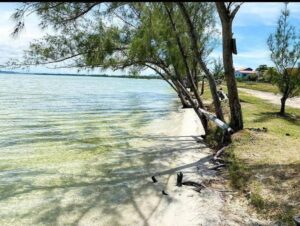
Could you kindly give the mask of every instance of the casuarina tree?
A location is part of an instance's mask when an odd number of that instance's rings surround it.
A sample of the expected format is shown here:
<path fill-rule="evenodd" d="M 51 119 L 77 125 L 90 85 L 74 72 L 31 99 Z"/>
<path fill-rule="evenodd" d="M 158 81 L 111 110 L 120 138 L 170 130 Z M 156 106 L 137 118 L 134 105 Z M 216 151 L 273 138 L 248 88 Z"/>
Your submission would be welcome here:
<path fill-rule="evenodd" d="M 281 12 L 277 25 L 276 31 L 268 37 L 267 43 L 271 52 L 271 59 L 277 68 L 276 73 L 273 73 L 272 82 L 276 84 L 282 94 L 281 103 L 280 114 L 285 115 L 285 105 L 287 99 L 296 95 L 300 93 L 300 70 L 299 66 L 300 52 L 300 33 L 296 35 L 295 27 L 289 24 L 288 20 L 290 13 L 288 9 L 288 5 L 286 2 L 284 8 Z"/>

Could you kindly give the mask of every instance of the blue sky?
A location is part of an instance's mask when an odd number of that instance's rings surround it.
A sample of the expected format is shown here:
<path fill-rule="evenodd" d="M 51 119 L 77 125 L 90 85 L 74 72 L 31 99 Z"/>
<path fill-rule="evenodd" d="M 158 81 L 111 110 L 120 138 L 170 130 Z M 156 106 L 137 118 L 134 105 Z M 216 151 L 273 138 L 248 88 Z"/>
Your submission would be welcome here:
<path fill-rule="evenodd" d="M 261 64 L 273 65 L 269 58 L 269 53 L 266 41 L 270 33 L 274 32 L 280 12 L 284 5 L 283 3 L 277 2 L 259 3 L 249 2 L 242 5 L 234 20 L 233 27 L 234 37 L 236 37 L 238 54 L 234 56 L 234 65 L 236 69 L 243 67 L 251 67 L 254 69 Z M 17 57 L 22 55 L 22 51 L 26 49 L 32 40 L 41 38 L 46 31 L 42 31 L 38 26 L 38 20 L 36 16 L 27 17 L 25 31 L 16 39 L 12 38 L 9 34 L 12 32 L 14 24 L 10 17 L 20 3 L 0 3 L 0 64 L 2 64 L 12 57 Z M 290 19 L 290 23 L 294 25 L 298 33 L 300 34 L 300 3 L 294 3 L 296 2 L 287 4 L 291 14 Z M 77 69 L 60 69 L 54 70 L 41 66 L 30 68 L 31 72 L 39 72 L 76 73 Z M 96 70 L 89 73 L 123 74 L 128 72 L 126 71 L 114 71 L 108 70 L 104 71 Z M 219 45 L 212 54 L 213 57 L 217 57 L 221 56 L 221 45 Z M 153 74 L 152 70 L 146 70 L 141 74 Z M 218 28 L 220 28 L 220 24 L 218 24 Z M 86 71 L 82 71 L 84 74 Z"/>

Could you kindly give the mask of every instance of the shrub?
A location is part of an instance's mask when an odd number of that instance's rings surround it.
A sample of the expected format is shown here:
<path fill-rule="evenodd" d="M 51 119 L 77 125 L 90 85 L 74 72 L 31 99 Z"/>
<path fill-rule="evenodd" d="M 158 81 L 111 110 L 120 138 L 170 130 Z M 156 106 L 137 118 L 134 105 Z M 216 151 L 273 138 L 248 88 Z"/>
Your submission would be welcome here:
<path fill-rule="evenodd" d="M 258 75 L 256 74 L 251 74 L 248 76 L 248 80 L 252 81 L 256 81 L 258 77 Z"/>
<path fill-rule="evenodd" d="M 268 69 L 268 71 L 265 71 L 263 74 L 263 79 L 265 82 L 269 82 L 270 83 L 272 79 L 272 71 L 271 73 Z"/>

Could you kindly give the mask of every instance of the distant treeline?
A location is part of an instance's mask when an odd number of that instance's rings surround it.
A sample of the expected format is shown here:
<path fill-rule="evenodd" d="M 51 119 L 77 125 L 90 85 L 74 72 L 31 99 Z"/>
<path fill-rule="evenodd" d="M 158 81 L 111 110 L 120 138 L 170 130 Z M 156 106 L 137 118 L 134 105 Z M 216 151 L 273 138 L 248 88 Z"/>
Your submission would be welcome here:
<path fill-rule="evenodd" d="M 116 75 L 98 74 L 100 75 L 94 74 L 71 74 L 53 73 L 28 73 L 24 72 L 6 71 L 0 71 L 0 74 L 22 74 L 39 75 L 44 75 L 61 76 L 79 76 L 96 77 L 103 77 L 118 78 L 122 78 L 139 79 L 161 79 L 161 77 L 160 76 L 152 75 L 142 75 L 136 76 L 120 75 Z"/>

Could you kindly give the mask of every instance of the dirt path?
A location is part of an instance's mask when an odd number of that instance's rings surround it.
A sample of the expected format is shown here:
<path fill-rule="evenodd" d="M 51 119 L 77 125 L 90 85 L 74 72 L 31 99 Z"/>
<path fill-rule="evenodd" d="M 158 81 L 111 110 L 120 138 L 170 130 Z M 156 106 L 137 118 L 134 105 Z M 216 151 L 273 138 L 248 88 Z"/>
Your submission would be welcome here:
<path fill-rule="evenodd" d="M 276 104 L 280 105 L 281 101 L 281 95 L 268 92 L 254 90 L 250 89 L 242 88 L 238 88 L 239 90 L 247 93 L 257 97 L 268 101 L 274 104 Z M 300 97 L 295 97 L 293 98 L 289 98 L 286 102 L 286 106 L 297 108 L 300 108 Z"/>

